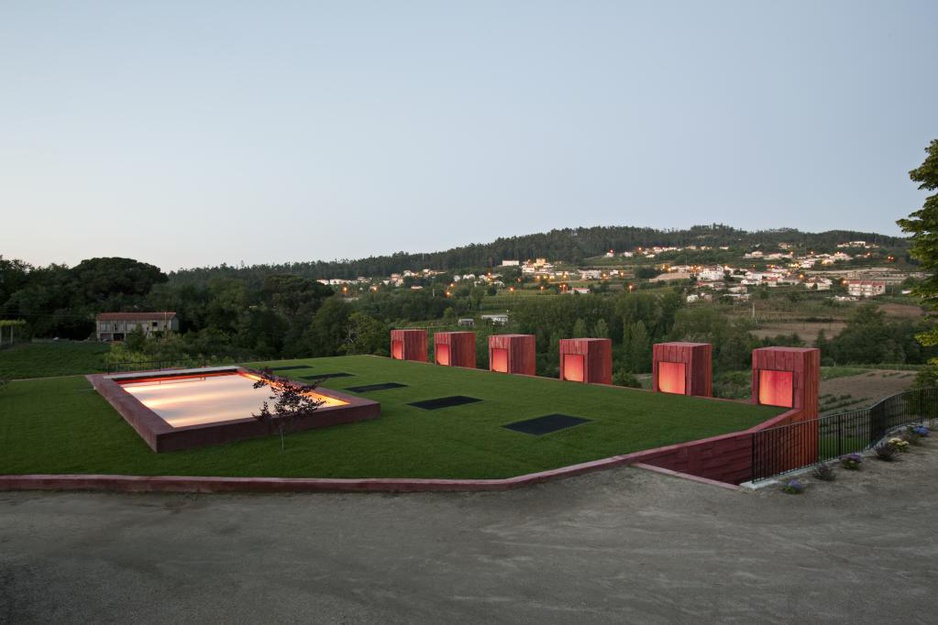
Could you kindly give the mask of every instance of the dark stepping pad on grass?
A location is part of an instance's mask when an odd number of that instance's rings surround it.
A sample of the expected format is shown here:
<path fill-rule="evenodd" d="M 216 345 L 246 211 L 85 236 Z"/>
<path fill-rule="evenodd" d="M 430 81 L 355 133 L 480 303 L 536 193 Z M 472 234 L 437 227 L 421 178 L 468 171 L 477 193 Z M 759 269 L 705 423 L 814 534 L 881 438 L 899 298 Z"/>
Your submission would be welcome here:
<path fill-rule="evenodd" d="M 329 373 L 307 376 L 299 376 L 305 380 L 312 380 L 325 379 L 345 377 L 350 377 L 354 375 L 343 372 L 338 372 L 336 373 Z"/>
<path fill-rule="evenodd" d="M 271 370 L 278 371 L 286 370 L 305 369 L 312 368 L 307 365 L 290 365 L 287 366 L 270 367 Z"/>
<path fill-rule="evenodd" d="M 524 433 L 536 435 L 541 435 L 569 428 L 582 423 L 589 422 L 589 419 L 562 414 L 553 414 L 522 421 L 516 422 L 502 426 L 504 428 Z"/>
<path fill-rule="evenodd" d="M 392 383 L 385 383 L 368 385 L 351 387 L 347 387 L 343 390 L 359 393 L 374 391 L 386 390 L 405 387 L 408 385 L 397 383 L 390 382 Z"/>
<path fill-rule="evenodd" d="M 479 399 L 465 396 L 450 396 L 441 398 L 410 403 L 409 405 L 426 410 L 433 410 L 483 401 Z"/>

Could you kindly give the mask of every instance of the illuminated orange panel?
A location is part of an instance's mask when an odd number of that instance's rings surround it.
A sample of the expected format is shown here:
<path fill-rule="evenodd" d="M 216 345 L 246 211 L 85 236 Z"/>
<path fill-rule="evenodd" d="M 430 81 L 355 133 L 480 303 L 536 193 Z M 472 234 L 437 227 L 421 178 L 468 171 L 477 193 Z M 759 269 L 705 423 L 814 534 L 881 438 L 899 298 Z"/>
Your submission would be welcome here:
<path fill-rule="evenodd" d="M 676 394 L 686 394 L 686 367 L 685 363 L 677 362 L 667 362 L 663 361 L 658 363 L 658 387 L 660 392 Z"/>
<path fill-rule="evenodd" d="M 491 348 L 491 370 L 499 372 L 508 372 L 508 348 Z"/>
<path fill-rule="evenodd" d="M 403 357 L 404 346 L 403 341 L 397 340 L 393 340 L 391 347 L 392 359 L 399 359 L 403 360 L 404 356 Z"/>
<path fill-rule="evenodd" d="M 564 379 L 569 381 L 584 382 L 584 356 L 575 354 L 564 354 Z"/>
<path fill-rule="evenodd" d="M 768 405 L 793 408 L 793 373 L 789 371 L 783 371 L 763 369 L 759 371 L 759 404 Z"/>
<path fill-rule="evenodd" d="M 436 363 L 440 365 L 446 366 L 450 365 L 450 344 L 437 344 L 435 347 Z"/>

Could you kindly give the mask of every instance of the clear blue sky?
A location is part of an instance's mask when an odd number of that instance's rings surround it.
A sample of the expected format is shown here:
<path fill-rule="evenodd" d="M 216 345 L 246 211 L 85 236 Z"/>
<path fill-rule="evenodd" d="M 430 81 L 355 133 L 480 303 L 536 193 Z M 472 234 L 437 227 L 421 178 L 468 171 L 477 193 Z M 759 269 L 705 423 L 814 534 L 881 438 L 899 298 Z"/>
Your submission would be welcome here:
<path fill-rule="evenodd" d="M 362 257 L 399 251 L 421 252 L 563 227 L 621 225 L 679 228 L 716 221 L 747 229 L 790 227 L 813 231 L 843 228 L 899 234 L 894 221 L 921 207 L 924 197 L 906 175 L 925 158 L 924 148 L 938 135 L 938 1 L 764 1 L 403 1 L 69 1 L 2 0 L 0 9 L 0 254 L 40 265 L 77 262 L 94 256 L 127 256 L 171 270 L 181 267 Z"/>

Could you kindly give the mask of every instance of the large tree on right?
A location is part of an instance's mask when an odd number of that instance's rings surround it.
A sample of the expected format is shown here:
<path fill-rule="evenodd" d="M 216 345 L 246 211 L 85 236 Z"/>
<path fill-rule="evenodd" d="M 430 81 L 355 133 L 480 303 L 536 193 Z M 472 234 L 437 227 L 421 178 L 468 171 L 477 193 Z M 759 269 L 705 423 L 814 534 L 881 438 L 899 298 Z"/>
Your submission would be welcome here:
<path fill-rule="evenodd" d="M 921 209 L 912 213 L 908 218 L 896 221 L 903 231 L 911 234 L 911 255 L 919 260 L 923 269 L 932 272 L 931 276 L 918 285 L 915 292 L 922 297 L 925 303 L 934 306 L 938 303 L 938 192 L 927 197 Z M 911 180 L 919 183 L 919 190 L 934 191 L 938 190 L 938 138 L 926 148 L 927 157 L 919 167 L 909 172 Z M 917 337 L 923 345 L 938 345 L 938 328 L 921 334 Z M 938 357 L 930 362 L 934 366 L 938 366 Z"/>

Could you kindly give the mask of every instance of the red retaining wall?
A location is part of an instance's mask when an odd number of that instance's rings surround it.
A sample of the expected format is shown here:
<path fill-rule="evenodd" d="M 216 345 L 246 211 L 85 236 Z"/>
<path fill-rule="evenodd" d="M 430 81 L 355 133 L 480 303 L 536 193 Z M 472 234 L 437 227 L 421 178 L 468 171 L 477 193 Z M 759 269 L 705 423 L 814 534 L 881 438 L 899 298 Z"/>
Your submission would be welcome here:
<path fill-rule="evenodd" d="M 802 418 L 802 411 L 792 410 L 745 431 L 670 446 L 638 453 L 649 455 L 640 462 L 651 465 L 722 482 L 737 484 L 752 480 L 752 433 L 757 431 L 790 423 Z"/>

